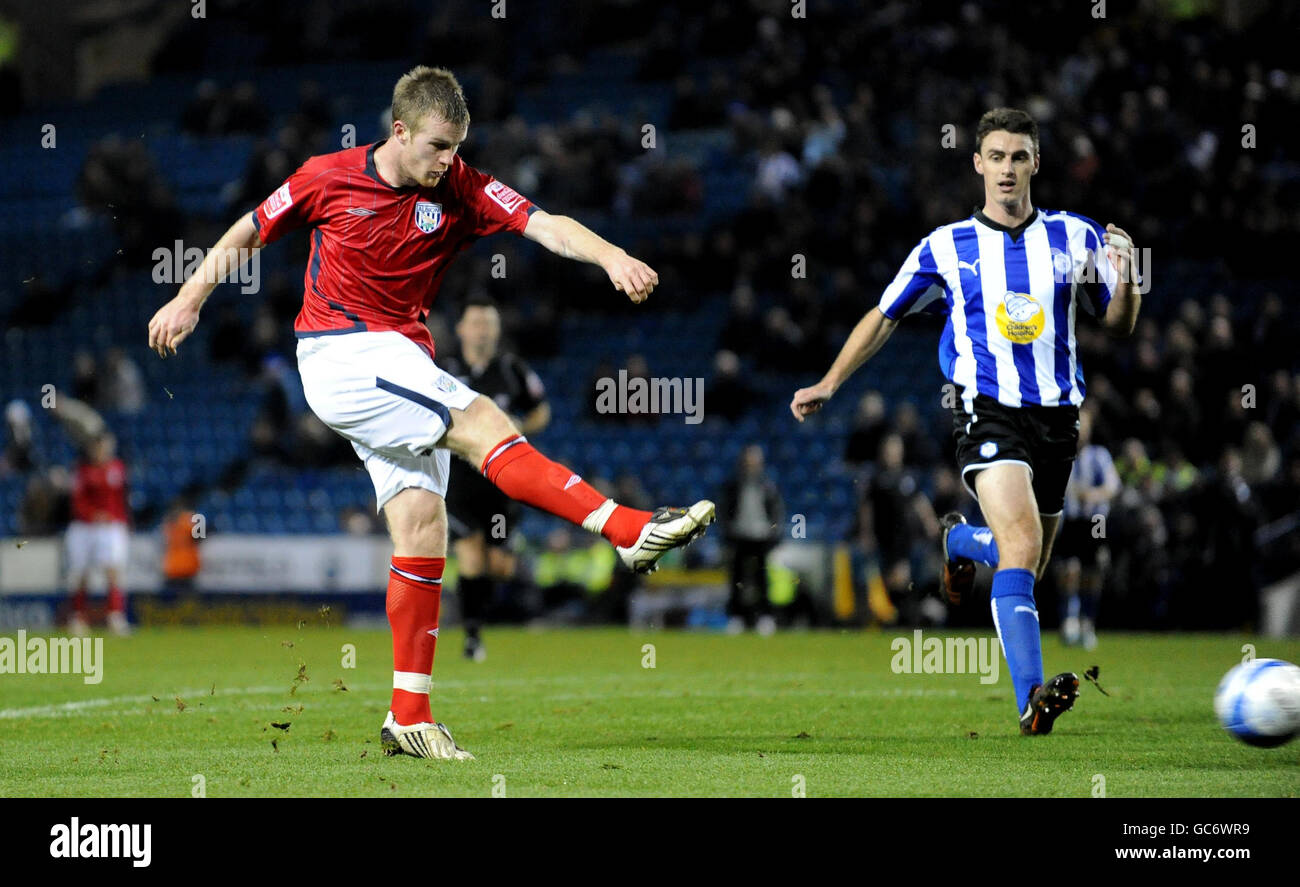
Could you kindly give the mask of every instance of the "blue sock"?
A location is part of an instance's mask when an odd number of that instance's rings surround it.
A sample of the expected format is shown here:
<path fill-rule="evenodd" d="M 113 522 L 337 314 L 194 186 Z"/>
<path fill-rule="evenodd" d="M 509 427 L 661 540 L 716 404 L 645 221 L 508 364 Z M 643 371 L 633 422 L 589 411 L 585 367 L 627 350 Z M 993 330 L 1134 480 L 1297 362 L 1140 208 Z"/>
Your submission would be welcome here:
<path fill-rule="evenodd" d="M 991 530 L 985 527 L 974 527 L 967 524 L 960 524 L 949 531 L 947 545 L 950 556 L 967 558 L 994 567 L 998 565 L 999 559 L 997 547 Z"/>
<path fill-rule="evenodd" d="M 1089 591 L 1084 591 L 1081 595 L 1081 615 L 1088 620 L 1095 622 L 1098 606 L 1098 596 L 1095 592 Z"/>
<path fill-rule="evenodd" d="M 1067 601 L 1066 614 L 1067 618 L 1079 618 L 1080 614 L 1081 606 L 1080 596 L 1077 594 L 1073 594 L 1068 597 Z"/>
<path fill-rule="evenodd" d="M 1012 679 L 1016 697 L 1018 714 L 1023 712 L 1028 702 L 1032 687 L 1043 683 L 1042 659 L 1038 616 L 1033 594 L 1034 574 L 1028 569 L 1006 569 L 995 572 L 991 594 L 991 605 L 994 621 Z"/>

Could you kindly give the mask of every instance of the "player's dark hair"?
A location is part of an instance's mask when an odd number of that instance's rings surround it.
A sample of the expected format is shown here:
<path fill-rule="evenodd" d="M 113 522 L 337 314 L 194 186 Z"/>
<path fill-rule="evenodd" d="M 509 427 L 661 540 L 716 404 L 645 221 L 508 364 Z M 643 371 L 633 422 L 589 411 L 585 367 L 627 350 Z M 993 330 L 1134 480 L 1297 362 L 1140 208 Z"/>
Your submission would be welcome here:
<path fill-rule="evenodd" d="M 435 68 L 421 65 L 414 68 L 400 78 L 394 88 L 392 102 L 392 120 L 401 120 L 409 129 L 416 130 L 426 116 L 430 114 L 456 126 L 467 126 L 470 118 L 464 93 L 455 75 L 447 69 L 439 67 Z"/>
<path fill-rule="evenodd" d="M 1003 107 L 990 110 L 983 114 L 978 123 L 975 135 L 976 154 L 981 151 L 984 138 L 993 131 L 1005 131 L 1015 134 L 1030 135 L 1033 144 L 1034 152 L 1038 153 L 1039 143 L 1038 127 L 1032 116 L 1020 109 Z"/>
<path fill-rule="evenodd" d="M 463 318 L 470 308 L 488 308 L 499 310 L 496 301 L 489 296 L 484 294 L 475 294 L 469 296 L 465 301 L 461 309 L 460 316 Z"/>

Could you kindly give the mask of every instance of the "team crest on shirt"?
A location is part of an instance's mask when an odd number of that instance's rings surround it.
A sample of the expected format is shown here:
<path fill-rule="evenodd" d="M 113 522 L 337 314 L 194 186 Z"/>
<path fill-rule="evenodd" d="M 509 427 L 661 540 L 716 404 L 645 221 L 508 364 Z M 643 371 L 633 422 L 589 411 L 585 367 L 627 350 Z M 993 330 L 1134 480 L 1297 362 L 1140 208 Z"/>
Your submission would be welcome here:
<path fill-rule="evenodd" d="M 441 204 L 427 201 L 418 201 L 415 206 L 415 225 L 422 232 L 427 234 L 437 230 L 443 219 L 443 209 Z"/>
<path fill-rule="evenodd" d="M 1029 344 L 1040 336 L 1045 326 L 1045 312 L 1042 305 L 1030 295 L 1007 291 L 995 312 L 995 319 L 999 329 L 1006 338 L 1016 344 Z"/>

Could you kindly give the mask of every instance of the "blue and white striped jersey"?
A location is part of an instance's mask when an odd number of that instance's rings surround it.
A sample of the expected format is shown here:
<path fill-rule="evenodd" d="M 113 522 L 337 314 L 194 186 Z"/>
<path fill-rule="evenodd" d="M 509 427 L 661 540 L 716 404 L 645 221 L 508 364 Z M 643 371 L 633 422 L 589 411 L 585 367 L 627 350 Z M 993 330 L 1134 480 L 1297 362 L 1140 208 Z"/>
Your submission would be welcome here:
<path fill-rule="evenodd" d="M 1007 406 L 1081 404 L 1086 390 L 1075 337 L 1076 305 L 1101 318 L 1118 283 L 1118 274 L 1105 255 L 1104 228 L 1091 219 L 1065 211 L 1037 210 L 1021 227 L 1012 230 L 991 222 L 980 211 L 968 219 L 937 228 L 916 246 L 880 299 L 880 310 L 893 320 L 921 311 L 946 315 L 947 322 L 939 344 L 939 362 L 944 374 L 959 387 L 968 412 L 977 393 L 987 395 Z"/>
<path fill-rule="evenodd" d="M 1108 486 L 1118 490 L 1120 479 L 1110 453 L 1103 445 L 1090 444 L 1080 448 L 1073 465 L 1066 489 L 1064 501 L 1064 516 L 1068 519 L 1089 519 L 1096 515 L 1107 515 L 1111 504 L 1110 499 L 1085 505 L 1081 498 L 1084 490 Z"/>

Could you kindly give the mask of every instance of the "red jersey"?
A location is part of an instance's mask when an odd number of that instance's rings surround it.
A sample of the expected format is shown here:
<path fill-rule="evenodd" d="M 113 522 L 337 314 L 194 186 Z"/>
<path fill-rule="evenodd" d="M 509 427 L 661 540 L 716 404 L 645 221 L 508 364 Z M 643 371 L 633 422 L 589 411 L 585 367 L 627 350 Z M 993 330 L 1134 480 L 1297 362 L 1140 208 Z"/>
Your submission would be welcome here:
<path fill-rule="evenodd" d="M 76 470 L 71 499 L 72 520 L 84 522 L 95 522 L 102 519 L 118 523 L 126 523 L 128 519 L 126 492 L 126 470 L 123 462 L 117 458 L 102 464 L 80 463 Z"/>
<path fill-rule="evenodd" d="M 261 240 L 268 244 L 298 227 L 311 226 L 311 252 L 304 279 L 304 304 L 294 324 L 298 337 L 340 332 L 396 330 L 421 345 L 433 356 L 434 344 L 424 321 L 440 286 L 444 272 L 455 255 L 481 237 L 501 231 L 522 232 L 535 206 L 526 198 L 457 157 L 436 186 L 395 188 L 379 177 L 373 158 L 379 143 L 310 158 L 252 214 Z"/>

